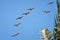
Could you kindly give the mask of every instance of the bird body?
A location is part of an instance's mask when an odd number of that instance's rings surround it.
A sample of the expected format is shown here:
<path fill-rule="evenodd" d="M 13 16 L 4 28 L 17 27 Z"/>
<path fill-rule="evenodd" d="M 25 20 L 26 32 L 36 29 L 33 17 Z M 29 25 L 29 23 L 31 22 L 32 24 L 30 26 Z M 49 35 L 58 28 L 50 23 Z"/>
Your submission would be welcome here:
<path fill-rule="evenodd" d="M 53 4 L 55 2 L 48 2 L 48 4 Z"/>
<path fill-rule="evenodd" d="M 18 33 L 14 34 L 13 33 L 12 37 L 15 37 L 20 34 Z"/>
<path fill-rule="evenodd" d="M 50 11 L 48 10 L 46 10 L 42 12 L 46 13 L 50 13 Z"/>
<path fill-rule="evenodd" d="M 17 24 L 13 25 L 17 27 L 22 23 L 17 23 L 19 24 Z"/>
<path fill-rule="evenodd" d="M 35 8 L 29 8 L 25 10 L 30 10 L 30 11 L 34 9 Z"/>
<path fill-rule="evenodd" d="M 16 18 L 16 20 L 24 18 L 22 17 L 24 16 L 19 16 L 21 17 Z"/>
<path fill-rule="evenodd" d="M 23 13 L 22 15 L 27 15 L 31 13 L 29 12 L 25 12 L 27 13 Z"/>

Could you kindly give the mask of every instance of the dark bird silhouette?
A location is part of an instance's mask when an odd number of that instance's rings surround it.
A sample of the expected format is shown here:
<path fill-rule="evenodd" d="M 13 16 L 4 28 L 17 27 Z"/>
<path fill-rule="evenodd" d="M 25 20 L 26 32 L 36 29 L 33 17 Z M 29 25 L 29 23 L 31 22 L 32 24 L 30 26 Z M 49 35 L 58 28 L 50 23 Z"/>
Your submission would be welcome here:
<path fill-rule="evenodd" d="M 19 24 L 17 24 L 13 25 L 17 27 L 22 23 L 17 23 Z"/>
<path fill-rule="evenodd" d="M 46 10 L 42 12 L 46 13 L 50 13 L 50 11 Z"/>
<path fill-rule="evenodd" d="M 21 33 L 15 33 L 17 34 L 13 34 L 12 37 L 15 37 L 19 35 Z"/>
<path fill-rule="evenodd" d="M 22 19 L 23 17 L 24 16 L 19 16 L 21 17 L 16 18 L 16 20 Z"/>
<path fill-rule="evenodd" d="M 31 13 L 29 12 L 25 12 L 27 13 L 23 13 L 22 15 L 27 15 Z"/>
<path fill-rule="evenodd" d="M 55 2 L 48 2 L 48 4 L 53 4 Z"/>
<path fill-rule="evenodd" d="M 29 8 L 25 10 L 30 10 L 30 11 L 34 9 L 35 8 Z"/>

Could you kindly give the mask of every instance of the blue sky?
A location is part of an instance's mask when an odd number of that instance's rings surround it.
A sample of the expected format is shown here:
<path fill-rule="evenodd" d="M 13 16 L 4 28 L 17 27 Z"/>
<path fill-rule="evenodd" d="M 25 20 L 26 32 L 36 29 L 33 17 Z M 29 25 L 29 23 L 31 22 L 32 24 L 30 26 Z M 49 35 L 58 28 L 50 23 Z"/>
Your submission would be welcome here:
<path fill-rule="evenodd" d="M 54 17 L 56 16 L 57 12 L 56 0 L 0 0 L 0 40 L 38 40 L 41 36 L 41 32 L 40 34 L 41 29 L 46 28 L 47 28 L 51 31 L 53 31 L 54 25 Z M 28 12 L 28 10 L 25 9 L 29 8 L 36 8 L 30 12 L 32 13 L 26 16 L 24 16 L 22 20 L 16 20 L 17 17 L 22 16 L 21 14 L 25 12 Z M 16 37 L 15 38 L 11 37 L 12 34 L 17 33 L 17 32 L 21 33 Z M 20 27 L 16 27 L 13 25 L 17 23 L 21 23 L 22 24 L 18 26 Z M 46 14 L 43 12 L 45 10 L 50 10 L 50 13 Z M 50 2 L 53 1 L 54 3 L 55 4 L 48 5 L 48 2 Z"/>

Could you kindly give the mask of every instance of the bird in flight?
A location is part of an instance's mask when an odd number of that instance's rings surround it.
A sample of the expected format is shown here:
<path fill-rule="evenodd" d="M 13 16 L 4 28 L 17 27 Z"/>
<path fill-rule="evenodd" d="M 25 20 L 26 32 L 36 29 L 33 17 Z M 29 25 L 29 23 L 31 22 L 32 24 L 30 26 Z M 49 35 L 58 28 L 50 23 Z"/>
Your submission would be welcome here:
<path fill-rule="evenodd" d="M 24 16 L 19 16 L 21 17 L 16 18 L 16 20 L 22 19 L 23 17 Z"/>
<path fill-rule="evenodd" d="M 17 23 L 19 24 L 17 24 L 13 25 L 17 27 L 22 23 Z"/>
<path fill-rule="evenodd" d="M 48 2 L 48 4 L 53 4 L 55 2 Z"/>
<path fill-rule="evenodd" d="M 50 11 L 48 10 L 46 10 L 42 12 L 46 13 L 50 13 Z"/>
<path fill-rule="evenodd" d="M 27 13 L 23 13 L 22 15 L 27 15 L 31 13 L 29 12 L 25 12 Z"/>
<path fill-rule="evenodd" d="M 29 8 L 25 10 L 30 10 L 30 11 L 34 9 L 35 8 Z"/>
<path fill-rule="evenodd" d="M 15 37 L 19 35 L 21 33 L 16 33 L 11 36 L 14 37 Z"/>

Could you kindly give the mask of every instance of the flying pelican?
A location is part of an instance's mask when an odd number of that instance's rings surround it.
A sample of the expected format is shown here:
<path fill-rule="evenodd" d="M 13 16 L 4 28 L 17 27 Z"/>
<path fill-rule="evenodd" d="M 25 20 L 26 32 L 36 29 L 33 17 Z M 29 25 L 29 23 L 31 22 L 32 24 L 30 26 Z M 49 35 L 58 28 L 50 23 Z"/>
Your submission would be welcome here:
<path fill-rule="evenodd" d="M 19 24 L 17 24 L 13 25 L 17 27 L 22 23 L 17 23 Z"/>
<path fill-rule="evenodd" d="M 22 17 L 24 16 L 19 16 L 21 17 L 16 18 L 16 20 L 24 18 Z"/>
<path fill-rule="evenodd" d="M 42 12 L 46 13 L 50 13 L 50 11 L 48 10 L 46 10 Z"/>
<path fill-rule="evenodd" d="M 48 4 L 53 4 L 55 2 L 48 2 Z"/>
<path fill-rule="evenodd" d="M 27 13 L 23 13 L 22 15 L 27 15 L 31 13 L 29 12 L 25 12 Z"/>
<path fill-rule="evenodd" d="M 35 8 L 29 8 L 25 10 L 30 10 L 30 11 L 34 9 Z"/>
<path fill-rule="evenodd" d="M 17 34 L 13 34 L 12 37 L 15 37 L 19 35 L 19 33 L 15 33 Z"/>

